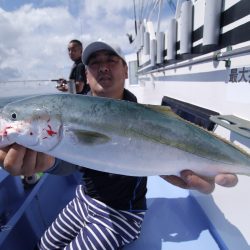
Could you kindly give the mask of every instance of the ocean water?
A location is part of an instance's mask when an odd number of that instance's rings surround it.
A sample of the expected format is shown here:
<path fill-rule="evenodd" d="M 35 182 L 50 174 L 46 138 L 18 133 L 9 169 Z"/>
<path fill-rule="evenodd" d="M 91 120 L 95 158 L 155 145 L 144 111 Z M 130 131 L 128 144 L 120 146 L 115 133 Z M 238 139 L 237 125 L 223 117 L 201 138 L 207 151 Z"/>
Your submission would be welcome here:
<path fill-rule="evenodd" d="M 20 95 L 18 96 L 14 96 L 4 97 L 0 97 L 0 109 L 6 105 L 7 104 L 11 102 L 16 101 L 16 100 L 25 98 L 31 96 L 29 95 L 24 96 L 26 95 Z"/>
<path fill-rule="evenodd" d="M 36 95 L 55 93 L 61 93 L 55 88 L 56 84 L 54 83 L 49 82 L 47 83 L 0 83 L 0 108 L 1 108 L 8 103 L 31 96 Z"/>

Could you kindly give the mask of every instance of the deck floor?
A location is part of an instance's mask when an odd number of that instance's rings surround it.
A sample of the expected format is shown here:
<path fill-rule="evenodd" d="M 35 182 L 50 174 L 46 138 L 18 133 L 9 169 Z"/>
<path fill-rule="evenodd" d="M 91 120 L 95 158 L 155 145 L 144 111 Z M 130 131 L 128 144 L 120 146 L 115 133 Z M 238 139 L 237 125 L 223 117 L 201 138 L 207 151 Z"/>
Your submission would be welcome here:
<path fill-rule="evenodd" d="M 127 250 L 169 250 L 186 249 L 184 250 L 204 249 L 215 250 L 222 249 L 218 244 L 212 234 L 211 226 L 205 215 L 200 207 L 192 196 L 190 196 L 189 191 L 178 188 L 168 183 L 159 177 L 149 177 L 148 184 L 148 191 L 147 196 L 148 210 L 146 214 L 141 234 L 139 239 L 125 248 Z"/>
<path fill-rule="evenodd" d="M 216 237 L 211 229 L 211 225 L 203 211 L 194 198 L 190 195 L 189 191 L 178 188 L 168 183 L 159 177 L 149 177 L 147 198 L 148 210 L 146 214 L 140 238 L 123 249 L 128 250 L 160 250 L 169 249 L 173 250 L 178 249 L 184 250 L 193 249 L 207 249 L 211 250 L 224 249 Z M 67 201 L 74 195 L 75 186 L 79 183 L 79 177 L 61 177 L 49 175 L 45 175 L 36 186 L 23 196 L 23 201 L 13 211 L 11 199 L 15 202 L 18 197 L 8 195 L 8 207 L 2 204 L 2 213 L 6 210 L 12 209 L 13 213 L 6 224 L 9 228 L 0 231 L 0 249 L 3 250 L 16 249 L 14 250 L 30 249 L 37 241 L 41 235 Z M 3 198 L 7 199 L 6 193 L 12 188 L 12 194 L 18 192 L 22 198 L 22 184 L 18 177 L 9 176 L 1 169 L 0 188 L 0 194 L 3 202 Z M 29 235 L 28 239 L 19 233 L 25 228 Z M 62 192 L 66 195 L 61 196 Z"/>

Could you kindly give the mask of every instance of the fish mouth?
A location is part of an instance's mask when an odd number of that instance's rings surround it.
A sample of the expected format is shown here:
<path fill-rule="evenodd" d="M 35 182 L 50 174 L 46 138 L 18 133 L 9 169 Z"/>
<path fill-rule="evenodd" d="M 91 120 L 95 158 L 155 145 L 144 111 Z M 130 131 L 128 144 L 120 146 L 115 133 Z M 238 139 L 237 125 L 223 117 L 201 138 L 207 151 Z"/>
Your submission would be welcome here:
<path fill-rule="evenodd" d="M 5 120 L 1 114 L 2 109 L 0 109 L 0 148 L 2 148 L 6 146 L 10 145 L 10 144 L 7 137 L 6 129 L 7 125 L 6 127 L 7 124 Z"/>
<path fill-rule="evenodd" d="M 0 148 L 4 147 L 3 138 L 3 137 L 0 130 Z"/>
<path fill-rule="evenodd" d="M 6 132 L 5 129 L 1 129 L 0 132 L 0 148 L 3 148 L 12 144 L 13 142 L 10 141 Z"/>

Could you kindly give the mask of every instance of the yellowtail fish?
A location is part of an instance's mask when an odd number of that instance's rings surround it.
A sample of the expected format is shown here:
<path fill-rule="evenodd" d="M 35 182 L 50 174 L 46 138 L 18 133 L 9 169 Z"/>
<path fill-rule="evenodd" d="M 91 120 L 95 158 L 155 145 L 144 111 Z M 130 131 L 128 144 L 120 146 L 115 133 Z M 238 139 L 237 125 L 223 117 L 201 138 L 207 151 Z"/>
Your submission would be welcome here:
<path fill-rule="evenodd" d="M 126 101 L 97 97 L 66 94 L 54 94 L 37 96 L 7 104 L 0 113 L 0 148 L 13 143 L 17 143 L 31 149 L 51 155 L 71 163 L 97 170 L 111 173 L 135 176 L 163 175 L 176 174 L 185 169 L 190 169 L 201 175 L 213 176 L 219 173 L 233 173 L 250 175 L 250 155 L 229 142 L 221 139 L 209 132 L 178 117 L 167 107 L 144 105 Z"/>

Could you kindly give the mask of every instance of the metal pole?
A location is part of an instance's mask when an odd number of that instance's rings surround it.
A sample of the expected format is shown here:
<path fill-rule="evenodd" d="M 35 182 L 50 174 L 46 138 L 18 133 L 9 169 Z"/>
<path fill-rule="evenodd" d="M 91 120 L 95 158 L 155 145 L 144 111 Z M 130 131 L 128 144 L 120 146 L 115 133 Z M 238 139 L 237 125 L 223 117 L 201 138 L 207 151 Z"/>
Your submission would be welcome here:
<path fill-rule="evenodd" d="M 224 52 L 220 52 L 217 54 L 210 55 L 205 57 L 196 59 L 192 59 L 192 61 L 188 61 L 177 63 L 157 69 L 149 71 L 148 73 L 162 72 L 162 71 L 180 68 L 182 67 L 191 66 L 197 64 L 203 63 L 211 61 L 222 61 L 235 57 L 242 55 L 246 55 L 250 53 L 250 46 L 246 46 L 246 47 L 241 48 L 230 51 Z"/>
<path fill-rule="evenodd" d="M 135 33 L 137 36 L 137 21 L 136 18 L 137 20 L 136 14 L 135 1 L 136 0 L 133 0 L 134 6 L 134 12 L 135 26 Z"/>
<path fill-rule="evenodd" d="M 158 17 L 157 26 L 157 34 L 159 34 L 160 30 L 161 19 L 162 5 L 162 0 L 160 0 L 159 5 Z"/>
<path fill-rule="evenodd" d="M 221 53 L 217 56 L 217 60 L 222 61 L 220 60 L 225 60 L 230 58 L 234 58 L 234 57 L 242 55 L 246 55 L 250 53 L 250 46 L 246 46 L 246 47 L 241 48 L 230 51 L 225 52 Z"/>

